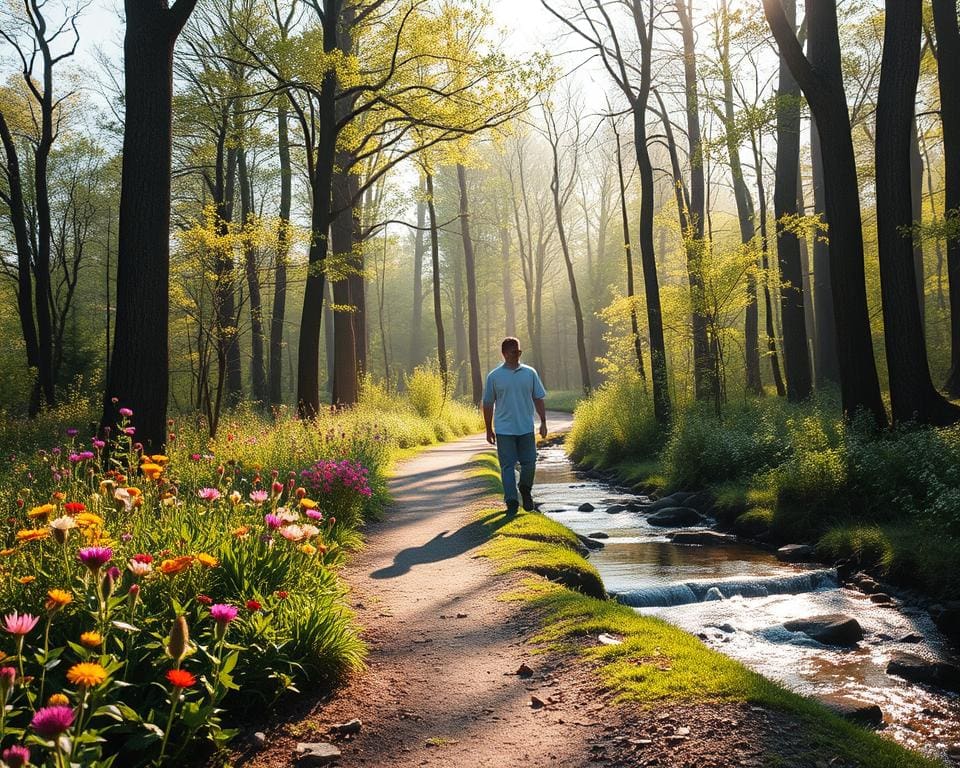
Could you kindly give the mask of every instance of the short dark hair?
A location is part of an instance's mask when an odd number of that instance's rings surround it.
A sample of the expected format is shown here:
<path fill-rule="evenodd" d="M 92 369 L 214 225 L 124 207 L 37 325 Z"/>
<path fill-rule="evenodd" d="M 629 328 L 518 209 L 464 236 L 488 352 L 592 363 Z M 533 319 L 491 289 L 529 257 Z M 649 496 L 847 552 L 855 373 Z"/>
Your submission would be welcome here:
<path fill-rule="evenodd" d="M 518 338 L 511 336 L 507 336 L 509 337 L 504 338 L 501 344 L 501 353 L 505 352 L 509 347 L 513 347 L 515 346 L 518 350 L 520 347 L 520 343 Z"/>

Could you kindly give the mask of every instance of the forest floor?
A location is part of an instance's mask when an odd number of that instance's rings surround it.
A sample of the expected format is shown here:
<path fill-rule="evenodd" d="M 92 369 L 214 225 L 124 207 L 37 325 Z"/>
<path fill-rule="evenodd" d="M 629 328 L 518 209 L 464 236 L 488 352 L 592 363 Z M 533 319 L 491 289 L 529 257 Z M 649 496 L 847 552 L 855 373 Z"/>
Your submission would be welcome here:
<path fill-rule="evenodd" d="M 519 584 L 517 575 L 496 575 L 490 560 L 475 556 L 485 537 L 476 512 L 498 505 L 484 480 L 469 477 L 471 458 L 488 447 L 480 435 L 432 448 L 400 464 L 390 484 L 394 502 L 383 520 L 366 527 L 366 545 L 342 573 L 369 650 L 367 667 L 325 699 L 304 691 L 293 708 L 273 713 L 265 739 L 247 739 L 231 757 L 231 765 L 253 768 L 323 764 L 298 757 L 297 744 L 327 742 L 341 750 L 335 766 L 455 766 L 459 768 L 565 766 L 694 766 L 698 768 L 777 765 L 839 768 L 851 764 L 834 756 L 829 744 L 812 744 L 794 715 L 739 703 L 689 702 L 645 708 L 638 703 L 618 704 L 602 686 L 590 663 L 573 655 L 545 652 L 530 640 L 542 625 L 542 617 L 525 603 L 499 599 Z M 569 426 L 570 415 L 554 413 L 549 420 L 552 431 Z M 356 718 L 363 723 L 354 734 L 335 728 Z M 516 674 L 523 663 L 533 672 L 524 678 Z"/>

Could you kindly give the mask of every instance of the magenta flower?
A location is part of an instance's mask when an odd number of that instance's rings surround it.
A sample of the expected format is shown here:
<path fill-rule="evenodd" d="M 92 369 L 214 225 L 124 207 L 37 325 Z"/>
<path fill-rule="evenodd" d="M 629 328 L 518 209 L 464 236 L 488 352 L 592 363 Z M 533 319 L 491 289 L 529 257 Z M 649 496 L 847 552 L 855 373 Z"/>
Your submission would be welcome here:
<path fill-rule="evenodd" d="M 10 690 L 13 686 L 16 680 L 17 675 L 17 671 L 14 667 L 8 666 L 0 668 L 0 691 L 5 692 Z"/>
<path fill-rule="evenodd" d="M 225 626 L 234 620 L 238 614 L 238 609 L 234 606 L 227 604 L 215 604 L 210 607 L 210 615 L 212 619 L 220 625 Z"/>
<path fill-rule="evenodd" d="M 133 415 L 133 411 L 127 407 L 121 407 L 118 411 L 119 415 L 125 418 L 129 418 Z"/>
<path fill-rule="evenodd" d="M 4 617 L 4 629 L 11 634 L 20 636 L 24 636 L 30 632 L 35 626 L 40 619 L 27 613 L 21 614 L 14 611 Z"/>
<path fill-rule="evenodd" d="M 314 509 L 308 509 L 305 513 L 307 517 L 313 520 L 318 521 L 322 521 L 323 517 L 322 513 L 318 510 Z"/>
<path fill-rule="evenodd" d="M 29 766 L 31 754 L 29 748 L 19 745 L 15 745 L 3 750 L 2 755 L 3 762 L 10 768 L 22 768 Z"/>
<path fill-rule="evenodd" d="M 71 427 L 66 429 L 66 433 L 67 435 L 72 437 L 77 435 L 79 431 L 77 428 Z"/>
<path fill-rule="evenodd" d="M 90 546 L 92 547 L 81 548 L 77 554 L 78 559 L 91 571 L 95 573 L 105 564 L 110 561 L 113 555 L 112 548 L 106 547 Z"/>
<path fill-rule="evenodd" d="M 123 429 L 123 432 L 125 435 L 132 436 L 136 434 L 136 429 L 132 426 L 128 426 Z"/>
<path fill-rule="evenodd" d="M 98 450 L 104 448 L 106 444 L 105 441 L 98 439 L 94 439 L 92 442 L 93 447 Z"/>
<path fill-rule="evenodd" d="M 206 487 L 200 489 L 198 492 L 198 496 L 203 500 L 213 502 L 220 498 L 220 494 L 219 490 L 215 488 Z"/>
<path fill-rule="evenodd" d="M 281 518 L 274 514 L 271 513 L 264 516 L 264 521 L 268 528 L 274 530 L 280 528 L 283 522 Z"/>
<path fill-rule="evenodd" d="M 263 490 L 259 489 L 253 491 L 249 494 L 249 498 L 253 503 L 260 504 L 266 501 L 269 497 L 268 491 Z"/>
<path fill-rule="evenodd" d="M 31 727 L 40 737 L 51 739 L 68 730 L 74 722 L 74 712 L 70 706 L 57 705 L 45 707 L 38 709 L 31 721 Z"/>

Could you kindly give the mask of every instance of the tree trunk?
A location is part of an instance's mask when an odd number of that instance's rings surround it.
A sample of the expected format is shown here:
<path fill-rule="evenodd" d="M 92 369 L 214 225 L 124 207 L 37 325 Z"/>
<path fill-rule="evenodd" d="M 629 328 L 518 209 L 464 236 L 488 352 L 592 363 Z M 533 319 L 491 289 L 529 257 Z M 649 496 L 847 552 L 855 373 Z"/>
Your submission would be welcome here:
<path fill-rule="evenodd" d="M 631 332 L 633 339 L 637 371 L 642 380 L 646 380 L 641 340 L 639 330 L 638 315 L 636 310 L 633 261 L 628 216 L 625 195 L 625 185 L 620 138 L 614 125 L 614 133 L 616 145 L 616 157 L 618 176 L 624 253 L 626 262 L 627 286 L 627 295 L 630 305 Z"/>
<path fill-rule="evenodd" d="M 266 403 L 268 398 L 264 352 L 264 334 L 263 313 L 256 247 L 245 237 L 244 244 L 245 268 L 248 291 L 251 322 L 251 378 L 253 399 L 262 405 Z M 253 214 L 252 191 L 248 174 L 245 149 L 241 147 L 238 152 L 238 172 L 241 195 L 241 211 L 245 228 L 251 223 Z"/>
<path fill-rule="evenodd" d="M 134 0 L 125 0 L 126 26 L 124 42 L 125 116 L 119 225 L 116 328 L 109 380 L 105 391 L 102 427 L 118 423 L 118 406 L 133 408 L 138 440 L 153 451 L 162 450 L 167 437 L 166 420 L 169 378 L 168 347 L 170 186 L 172 134 L 171 106 L 174 43 L 196 0 L 178 0 L 169 10 L 164 0 L 147 3 Z"/>
<path fill-rule="evenodd" d="M 831 169 L 825 185 L 826 208 L 830 225 L 831 251 L 843 257 L 830 259 L 830 266 L 841 378 L 841 391 L 844 414 L 850 419 L 861 409 L 871 413 L 879 426 L 887 423 L 873 352 L 866 294 L 859 189 L 849 116 L 843 82 L 836 8 L 833 2 L 809 3 L 807 16 L 809 59 L 805 56 L 793 30 L 786 18 L 780 0 L 763 0 L 765 12 L 779 47 L 809 103 L 819 128 L 824 166 Z"/>
<path fill-rule="evenodd" d="M 782 220 L 783 216 L 796 216 L 800 141 L 800 90 L 784 58 L 780 56 L 779 83 L 777 94 L 777 147 L 774 204 L 777 238 L 777 252 L 780 274 L 780 298 L 783 329 L 783 348 L 788 400 L 799 403 L 811 395 L 812 381 L 807 344 L 800 245 L 797 235 L 783 227 Z M 796 26 L 796 0 L 782 0 L 788 20 L 792 26 Z"/>
<path fill-rule="evenodd" d="M 840 380 L 836 325 L 830 276 L 830 254 L 829 229 L 826 233 L 815 231 L 813 244 L 814 312 L 816 318 L 815 365 L 818 387 L 822 387 L 828 383 L 838 384 Z M 810 125 L 813 188 L 814 196 L 814 214 L 829 226 L 826 215 L 823 162 L 818 131 L 815 120 L 811 118 Z"/>
<path fill-rule="evenodd" d="M 686 242 L 688 280 L 691 298 L 695 395 L 698 400 L 714 402 L 718 408 L 720 400 L 718 371 L 708 330 L 710 322 L 706 312 L 702 268 L 702 259 L 705 247 L 704 236 L 705 210 L 705 185 L 699 107 L 695 41 L 690 0 L 676 0 L 675 7 L 680 21 L 684 52 L 684 82 L 690 177 L 688 206 L 686 216 L 687 223 L 683 235 Z M 669 117 L 664 113 L 663 120 L 669 124 Z"/>
<path fill-rule="evenodd" d="M 516 309 L 514 304 L 513 285 L 511 266 L 510 237 L 508 225 L 505 221 L 501 221 L 499 228 L 499 233 L 501 249 L 501 269 L 504 305 L 505 309 L 504 322 L 504 332 L 506 336 L 513 336 L 517 335 L 516 320 Z"/>
<path fill-rule="evenodd" d="M 723 117 L 725 138 L 742 243 L 746 246 L 750 245 L 755 237 L 754 212 L 753 202 L 743 176 L 739 141 L 737 135 L 733 99 L 732 74 L 729 63 L 729 14 L 725 1 L 722 8 L 722 35 L 720 57 L 724 90 L 724 112 Z M 759 315 L 757 297 L 756 272 L 749 270 L 746 279 L 747 305 L 745 311 L 745 384 L 747 392 L 758 395 L 763 394 L 759 348 Z"/>
<path fill-rule="evenodd" d="M 937 64 L 940 93 L 940 111 L 943 133 L 945 218 L 960 215 L 960 30 L 958 26 L 956 4 L 950 0 L 933 0 L 932 4 L 937 42 Z M 945 386 L 950 397 L 960 397 L 960 237 L 949 237 L 946 243 L 948 287 L 950 316 L 951 363 Z"/>
<path fill-rule="evenodd" d="M 225 384 L 228 405 L 236 406 L 242 398 L 242 380 L 235 287 L 236 279 L 234 257 L 232 246 L 218 249 L 214 257 L 215 327 L 218 349 L 218 362 L 224 368 L 222 377 L 218 376 Z M 224 106 L 222 114 L 222 123 L 217 148 L 214 196 L 216 205 L 216 229 L 219 236 L 225 240 L 233 220 L 237 159 L 237 137 L 230 128 L 230 106 Z M 219 388 L 217 402 L 221 402 Z"/>
<path fill-rule="evenodd" d="M 483 378 L 480 364 L 476 274 L 474 250 L 470 230 L 468 193 L 466 179 L 466 171 L 463 165 L 458 163 L 456 168 L 457 172 L 460 202 L 459 213 L 465 262 L 468 312 L 468 337 L 470 369 L 473 403 L 479 406 L 482 398 Z"/>
<path fill-rule="evenodd" d="M 283 339 L 287 286 L 287 272 L 290 243 L 290 221 L 292 194 L 292 177 L 286 95 L 282 93 L 278 95 L 278 151 L 280 167 L 280 197 L 276 260 L 274 274 L 274 291 L 271 320 L 269 351 L 269 395 L 271 404 L 278 405 L 282 402 L 282 371 Z"/>
<path fill-rule="evenodd" d="M 912 225 L 918 227 L 922 224 L 923 206 L 923 174 L 924 170 L 923 159 L 920 152 L 918 135 L 919 127 L 915 117 L 912 122 L 910 148 L 910 164 Z M 925 302 L 925 272 L 923 250 L 923 239 L 919 236 L 914 236 L 913 241 L 914 266 L 917 288 L 917 299 L 920 311 L 921 329 L 925 328 L 926 309 Z"/>
<path fill-rule="evenodd" d="M 424 231 L 426 218 L 425 183 L 422 173 L 418 185 L 417 210 L 417 229 L 415 234 L 414 253 L 413 298 L 411 326 L 411 340 L 408 369 L 412 370 L 424 357 L 422 347 L 423 282 Z"/>
<path fill-rule="evenodd" d="M 805 326 L 808 350 L 808 358 L 812 367 L 813 365 L 815 360 L 813 349 L 816 337 L 816 320 L 813 307 L 813 296 L 811 276 L 810 255 L 807 239 L 799 239 Z M 799 157 L 798 160 L 797 185 L 797 208 L 799 216 L 806 217 L 807 213 L 804 195 L 804 190 L 802 174 L 799 167 Z M 818 375 L 813 368 L 811 368 L 814 378 Z"/>
<path fill-rule="evenodd" d="M 446 387 L 448 375 L 447 355 L 442 313 L 439 247 L 439 241 L 434 196 L 433 174 L 427 171 L 426 176 L 427 204 L 429 219 L 431 242 L 432 280 L 434 315 L 437 338 L 438 362 L 443 382 Z"/>
<path fill-rule="evenodd" d="M 914 110 L 920 64 L 921 0 L 888 0 L 885 5 L 885 33 L 877 104 L 876 165 L 878 240 L 886 350 L 893 418 L 895 425 L 913 421 L 943 425 L 960 419 L 960 409 L 943 399 L 931 382 L 917 294 L 912 243 L 908 235 L 913 222 L 911 185 L 902 183 L 911 173 L 911 132 L 915 137 Z"/>
<path fill-rule="evenodd" d="M 351 405 L 357 402 L 359 394 L 358 366 L 355 315 L 357 310 L 351 291 L 353 284 L 344 276 L 332 282 L 334 306 L 334 378 L 332 392 L 332 405 Z M 331 226 L 331 244 L 335 258 L 348 269 L 352 269 L 354 242 L 354 221 L 355 209 L 352 203 L 359 191 L 356 176 L 344 170 L 350 167 L 350 160 L 346 152 L 338 151 L 332 189 L 333 209 L 338 212 Z"/>

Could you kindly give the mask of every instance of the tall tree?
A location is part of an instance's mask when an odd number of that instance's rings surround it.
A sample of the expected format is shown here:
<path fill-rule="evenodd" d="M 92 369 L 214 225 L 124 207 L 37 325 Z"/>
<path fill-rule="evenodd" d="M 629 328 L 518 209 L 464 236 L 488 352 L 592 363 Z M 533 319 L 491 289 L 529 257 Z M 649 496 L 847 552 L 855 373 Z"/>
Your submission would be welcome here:
<path fill-rule="evenodd" d="M 125 119 L 119 224 L 116 329 L 109 378 L 106 385 L 102 426 L 118 423 L 118 407 L 131 407 L 135 413 L 139 441 L 157 451 L 167 442 L 166 413 L 168 398 L 168 314 L 170 191 L 172 126 L 171 111 L 174 43 L 196 4 L 196 0 L 178 0 L 168 8 L 165 0 L 125 0 L 126 27 L 124 41 Z"/>
<path fill-rule="evenodd" d="M 411 371 L 423 358 L 422 342 L 423 304 L 424 298 L 423 281 L 424 236 L 426 219 L 425 180 L 421 172 L 417 190 L 417 223 L 414 238 L 413 299 L 412 308 L 409 367 Z"/>
<path fill-rule="evenodd" d="M 915 136 L 914 111 L 920 64 L 920 46 L 922 11 L 922 0 L 887 0 L 883 52 L 877 104 L 876 163 L 878 243 L 884 320 L 884 334 L 894 423 L 913 421 L 944 425 L 960 420 L 960 408 L 949 403 L 935 390 L 930 377 L 919 305 L 916 293 L 917 278 L 911 239 L 903 233 L 912 231 L 914 219 L 910 183 L 911 149 L 911 133 Z"/>
<path fill-rule="evenodd" d="M 472 396 L 474 404 L 479 405 L 482 397 L 483 379 L 480 365 L 476 268 L 473 239 L 471 235 L 469 202 L 467 185 L 466 170 L 462 163 L 457 163 L 456 167 L 459 195 L 459 215 L 461 236 L 463 244 L 467 295 L 468 323 L 467 328 Z"/>
<path fill-rule="evenodd" d="M 830 257 L 831 245 L 828 238 L 818 232 L 813 235 L 813 299 L 816 322 L 816 334 L 814 347 L 815 367 L 818 388 L 829 383 L 839 384 L 840 378 L 836 325 L 830 274 Z M 819 134 L 815 118 L 810 119 L 810 145 L 814 202 L 814 216 L 828 226 L 825 198 L 825 174 Z"/>
<path fill-rule="evenodd" d="M 777 241 L 777 253 L 780 272 L 780 296 L 783 331 L 783 349 L 788 399 L 795 403 L 804 400 L 811 394 L 812 381 L 807 343 L 800 245 L 797 233 L 785 224 L 785 217 L 795 217 L 798 211 L 797 198 L 800 139 L 800 90 L 784 57 L 780 55 L 779 82 L 776 101 L 777 141 L 776 170 L 774 195 Z M 782 0 L 787 21 L 796 28 L 796 0 Z"/>
<path fill-rule="evenodd" d="M 825 180 L 826 211 L 830 226 L 831 253 L 843 254 L 843 258 L 830 258 L 830 268 L 840 367 L 843 411 L 850 418 L 862 409 L 870 413 L 878 424 L 886 424 L 887 418 L 882 400 L 872 345 L 866 296 L 859 190 L 849 117 L 843 82 L 835 0 L 807 4 L 808 55 L 804 52 L 779 0 L 763 0 L 765 14 L 780 50 L 811 107 L 819 129 L 824 163 L 831 173 Z"/>

